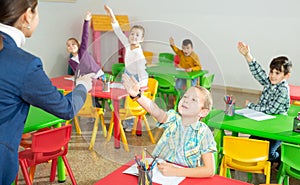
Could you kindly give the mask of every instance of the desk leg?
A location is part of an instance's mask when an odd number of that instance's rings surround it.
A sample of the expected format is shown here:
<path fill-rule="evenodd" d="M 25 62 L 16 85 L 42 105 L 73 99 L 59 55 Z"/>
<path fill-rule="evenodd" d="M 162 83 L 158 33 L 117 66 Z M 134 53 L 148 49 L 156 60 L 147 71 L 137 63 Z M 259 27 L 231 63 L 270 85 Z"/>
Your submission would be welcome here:
<path fill-rule="evenodd" d="M 119 100 L 114 100 L 113 102 L 114 112 L 114 116 L 113 114 L 114 118 L 114 145 L 116 149 L 119 149 L 120 147 L 120 134 L 119 119 Z"/>
<path fill-rule="evenodd" d="M 142 136 L 142 122 L 141 124 L 142 119 L 140 115 L 138 118 L 136 133 L 137 136 Z"/>
<path fill-rule="evenodd" d="M 186 89 L 189 89 L 191 86 L 191 81 L 193 80 L 189 79 L 186 79 Z"/>
<path fill-rule="evenodd" d="M 63 161 L 61 157 L 58 157 L 57 166 L 58 182 L 60 183 L 64 183 L 66 181 L 65 166 Z M 56 125 L 55 124 L 55 128 L 61 127 L 61 123 Z"/>

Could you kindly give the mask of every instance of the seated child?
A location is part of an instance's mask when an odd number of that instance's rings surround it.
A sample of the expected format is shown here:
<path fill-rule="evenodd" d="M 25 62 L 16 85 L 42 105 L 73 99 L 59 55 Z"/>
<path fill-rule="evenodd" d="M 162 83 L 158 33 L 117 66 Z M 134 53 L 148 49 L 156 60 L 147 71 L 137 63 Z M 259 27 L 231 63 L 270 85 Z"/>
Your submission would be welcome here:
<path fill-rule="evenodd" d="M 197 71 L 198 71 L 202 69 L 198 55 L 193 51 L 193 45 L 191 40 L 189 39 L 187 39 L 183 40 L 182 45 L 182 50 L 178 49 L 174 43 L 174 40 L 171 36 L 169 40 L 171 47 L 178 56 L 180 61 L 179 60 L 179 65 L 176 67 L 183 68 L 184 68 L 186 72 Z M 186 79 L 177 79 L 176 82 L 176 89 L 183 89 L 183 87 L 186 83 Z M 197 84 L 198 79 L 196 78 L 192 80 L 192 86 L 196 86 Z"/>
<path fill-rule="evenodd" d="M 200 121 L 203 118 L 209 113 L 212 107 L 212 98 L 210 92 L 204 88 L 196 86 L 189 88 L 180 101 L 178 107 L 178 113 L 174 110 L 170 110 L 166 112 L 158 107 L 157 105 L 148 98 L 142 95 L 139 84 L 133 77 L 123 74 L 123 85 L 132 98 L 136 100 L 142 107 L 158 121 L 158 126 L 166 129 L 158 142 L 152 154 L 153 156 L 157 156 L 168 162 L 158 164 L 158 168 L 163 175 L 168 176 L 202 177 L 210 177 L 214 175 L 215 168 L 214 153 L 216 150 L 216 144 L 213 136 L 210 130 L 206 124 Z M 189 168 L 179 168 L 172 165 L 174 163 L 187 167 Z"/>
<path fill-rule="evenodd" d="M 290 77 L 292 65 L 288 58 L 284 56 L 280 56 L 273 59 L 270 64 L 270 70 L 269 74 L 266 73 L 253 57 L 250 52 L 249 46 L 242 42 L 238 42 L 238 48 L 239 52 L 243 55 L 248 63 L 250 71 L 256 80 L 263 86 L 263 90 L 259 102 L 256 104 L 252 103 L 246 100 L 246 106 L 251 109 L 263 112 L 267 114 L 286 114 L 290 106 L 290 102 L 289 89 L 288 84 L 286 80 Z M 270 142 L 269 157 L 270 162 L 276 162 L 280 161 L 280 154 L 277 150 L 282 142 L 280 141 L 270 139 L 260 138 L 261 139 L 267 140 Z M 259 138 L 257 137 L 251 136 L 251 138 Z"/>
<path fill-rule="evenodd" d="M 144 39 L 144 28 L 140 25 L 134 25 L 130 30 L 129 36 L 128 39 L 124 33 L 123 33 L 117 20 L 111 8 L 106 5 L 105 4 L 104 8 L 111 19 L 113 29 L 115 33 L 125 48 L 125 73 L 131 76 L 134 76 L 141 86 L 147 86 L 148 84 L 148 74 L 146 71 L 146 61 L 141 45 Z M 124 125 L 125 131 L 131 132 L 130 131 L 132 130 L 134 119 L 128 119 L 130 120 L 125 120 L 125 124 Z"/>
<path fill-rule="evenodd" d="M 87 12 L 86 15 L 83 26 L 82 37 L 81 44 L 79 44 L 78 40 L 74 38 L 69 38 L 66 43 L 67 47 L 67 51 L 71 54 L 71 57 L 68 62 L 70 66 L 74 73 L 74 74 L 78 74 L 75 72 L 79 70 L 79 75 L 84 75 L 92 72 L 96 74 L 93 78 L 97 78 L 101 77 L 103 80 L 105 77 L 104 73 L 101 68 L 96 62 L 94 58 L 88 51 L 89 24 L 92 17 L 90 12 Z"/>

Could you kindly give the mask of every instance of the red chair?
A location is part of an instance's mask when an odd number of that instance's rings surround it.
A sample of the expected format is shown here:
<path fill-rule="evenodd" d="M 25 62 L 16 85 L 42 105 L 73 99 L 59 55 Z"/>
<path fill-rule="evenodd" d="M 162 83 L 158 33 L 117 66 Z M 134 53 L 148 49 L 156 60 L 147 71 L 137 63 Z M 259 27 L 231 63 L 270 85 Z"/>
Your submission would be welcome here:
<path fill-rule="evenodd" d="M 33 184 L 29 177 L 28 168 L 35 166 L 38 164 L 47 162 L 52 160 L 51 172 L 50 177 L 50 182 L 54 181 L 56 175 L 57 161 L 58 157 L 62 157 L 66 168 L 73 185 L 77 184 L 69 164 L 66 157 L 68 150 L 68 144 L 71 137 L 72 125 L 67 125 L 62 127 L 48 130 L 40 132 L 34 133 L 32 137 L 32 143 L 31 147 L 23 151 L 19 152 L 19 162 L 25 181 L 27 185 Z M 18 177 L 16 177 L 16 182 L 17 184 Z"/>

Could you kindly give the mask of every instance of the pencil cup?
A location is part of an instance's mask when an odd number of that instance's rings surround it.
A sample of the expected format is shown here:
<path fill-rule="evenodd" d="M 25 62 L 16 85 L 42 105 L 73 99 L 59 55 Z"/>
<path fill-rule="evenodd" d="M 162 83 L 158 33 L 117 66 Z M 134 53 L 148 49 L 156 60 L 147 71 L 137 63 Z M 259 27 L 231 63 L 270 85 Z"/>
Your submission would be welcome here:
<path fill-rule="evenodd" d="M 139 167 L 138 168 L 139 173 L 138 178 L 138 185 L 152 185 L 152 177 L 153 173 L 152 170 L 145 170 Z"/>
<path fill-rule="evenodd" d="M 235 104 L 226 104 L 226 108 L 224 112 L 225 112 L 226 115 L 230 116 L 234 116 L 235 108 Z"/>
<path fill-rule="evenodd" d="M 110 83 L 108 80 L 107 82 L 103 82 L 103 92 L 110 92 Z"/>

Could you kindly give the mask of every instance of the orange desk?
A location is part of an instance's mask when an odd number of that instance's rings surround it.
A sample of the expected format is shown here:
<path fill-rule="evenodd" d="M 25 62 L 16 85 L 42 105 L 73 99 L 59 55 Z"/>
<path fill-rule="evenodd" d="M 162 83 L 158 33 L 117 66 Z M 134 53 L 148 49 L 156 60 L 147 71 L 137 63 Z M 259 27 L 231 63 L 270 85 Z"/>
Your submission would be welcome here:
<path fill-rule="evenodd" d="M 127 185 L 131 185 L 138 184 L 138 177 L 133 175 L 123 174 L 122 172 L 128 168 L 134 163 L 130 162 L 126 164 L 117 169 L 110 174 L 105 177 L 94 184 L 95 185 L 114 185 L 118 184 Z M 215 175 L 214 177 L 210 178 L 186 178 L 179 184 L 182 185 L 251 185 L 251 184 L 233 179 L 226 178 L 221 176 Z M 158 185 L 157 183 L 153 183 L 153 185 Z"/>
<path fill-rule="evenodd" d="M 114 111 L 114 145 L 116 149 L 120 148 L 120 128 L 118 123 L 119 123 L 119 103 L 121 99 L 126 97 L 128 94 L 125 89 L 112 88 L 111 87 L 110 92 L 103 92 L 102 89 L 102 81 L 100 80 L 94 80 L 93 83 L 93 87 L 91 91 L 90 90 L 91 95 L 98 98 L 111 99 L 113 103 Z M 73 81 L 71 80 L 66 79 L 64 78 L 69 78 L 73 76 L 67 75 L 66 76 L 62 76 L 54 78 L 51 78 L 51 83 L 59 89 L 63 89 L 71 92 L 74 87 Z M 143 86 L 142 90 L 146 90 L 148 88 Z"/>

